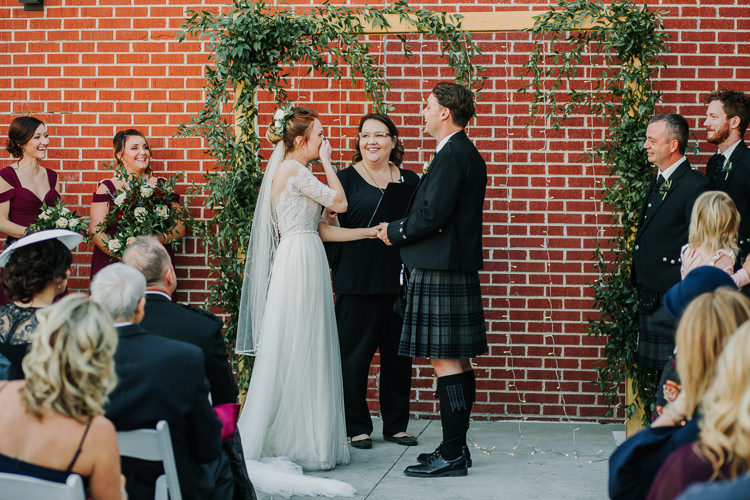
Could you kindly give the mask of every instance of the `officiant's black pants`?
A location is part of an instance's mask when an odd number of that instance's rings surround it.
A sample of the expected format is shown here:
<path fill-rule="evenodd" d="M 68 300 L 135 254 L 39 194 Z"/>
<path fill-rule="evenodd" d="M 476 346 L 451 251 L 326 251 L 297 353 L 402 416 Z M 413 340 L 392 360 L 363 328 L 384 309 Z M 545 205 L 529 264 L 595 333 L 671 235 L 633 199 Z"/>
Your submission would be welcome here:
<path fill-rule="evenodd" d="M 408 424 L 411 381 L 411 358 L 398 356 L 397 352 L 402 326 L 402 319 L 393 312 L 393 305 L 396 295 L 387 294 L 371 295 L 337 295 L 335 305 L 341 354 L 347 435 L 372 434 L 373 428 L 366 399 L 368 377 L 371 361 L 378 348 L 380 352 L 380 372 L 379 397 L 384 435 L 390 436 L 406 430 Z"/>

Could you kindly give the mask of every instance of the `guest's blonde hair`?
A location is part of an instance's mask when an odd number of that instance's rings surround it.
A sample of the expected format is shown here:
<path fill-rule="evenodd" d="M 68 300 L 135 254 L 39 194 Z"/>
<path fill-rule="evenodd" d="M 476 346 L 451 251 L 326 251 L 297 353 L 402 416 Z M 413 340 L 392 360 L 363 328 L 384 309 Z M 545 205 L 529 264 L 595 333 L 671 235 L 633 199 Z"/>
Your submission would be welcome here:
<path fill-rule="evenodd" d="M 689 229 L 689 245 L 693 248 L 704 246 L 714 252 L 723 249 L 730 251 L 735 257 L 739 250 L 737 242 L 737 238 L 739 227 L 740 215 L 731 197 L 722 191 L 709 191 L 700 195 L 693 205 Z"/>
<path fill-rule="evenodd" d="M 712 479 L 718 477 L 721 472 L 725 472 L 730 479 L 747 472 L 750 461 L 750 362 L 750 323 L 745 323 L 728 341 L 717 363 L 716 376 L 705 395 L 703 405 L 704 417 L 701 423 L 700 445 L 697 449 L 711 462 L 713 469 Z M 727 470 L 722 470 L 728 464 Z"/>
<path fill-rule="evenodd" d="M 117 343 L 117 335 L 110 316 L 102 307 L 81 294 L 74 294 L 66 297 L 50 307 L 38 312 L 40 322 L 32 338 L 31 350 L 22 363 L 26 378 L 24 393 L 27 410 L 37 418 L 41 417 L 44 409 L 50 408 L 67 417 L 86 422 L 91 416 L 103 414 L 108 394 L 114 389 L 117 379 L 115 374 L 113 357 Z"/>
<path fill-rule="evenodd" d="M 676 335 L 677 357 L 677 368 L 686 404 L 686 413 L 689 417 L 694 414 L 696 407 L 712 381 L 717 359 L 721 353 L 727 340 L 737 329 L 742 324 L 750 318 L 750 300 L 738 291 L 728 288 L 720 288 L 713 292 L 700 295 L 691 302 L 680 320 Z"/>

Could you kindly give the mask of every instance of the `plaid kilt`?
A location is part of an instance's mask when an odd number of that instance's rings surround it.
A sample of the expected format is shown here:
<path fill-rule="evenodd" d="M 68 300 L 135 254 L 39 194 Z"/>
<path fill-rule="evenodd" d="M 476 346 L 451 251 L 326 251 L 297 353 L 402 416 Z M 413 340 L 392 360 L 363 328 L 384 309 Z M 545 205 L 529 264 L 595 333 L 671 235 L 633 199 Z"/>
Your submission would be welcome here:
<path fill-rule="evenodd" d="M 407 285 L 406 307 L 398 354 L 404 356 L 424 358 L 449 359 L 469 358 L 483 354 L 488 351 L 479 277 L 477 272 L 413 269 Z"/>

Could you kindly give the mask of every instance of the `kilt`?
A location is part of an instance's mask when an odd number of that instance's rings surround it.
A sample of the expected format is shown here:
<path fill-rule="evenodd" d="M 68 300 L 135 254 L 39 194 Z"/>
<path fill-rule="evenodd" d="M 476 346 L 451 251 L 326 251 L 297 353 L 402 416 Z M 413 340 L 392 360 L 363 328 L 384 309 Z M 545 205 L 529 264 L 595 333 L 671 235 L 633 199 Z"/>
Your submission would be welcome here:
<path fill-rule="evenodd" d="M 470 358 L 487 352 L 488 348 L 478 272 L 413 269 L 407 285 L 405 314 L 399 347 L 399 354 L 403 356 L 426 358 L 449 359 Z"/>

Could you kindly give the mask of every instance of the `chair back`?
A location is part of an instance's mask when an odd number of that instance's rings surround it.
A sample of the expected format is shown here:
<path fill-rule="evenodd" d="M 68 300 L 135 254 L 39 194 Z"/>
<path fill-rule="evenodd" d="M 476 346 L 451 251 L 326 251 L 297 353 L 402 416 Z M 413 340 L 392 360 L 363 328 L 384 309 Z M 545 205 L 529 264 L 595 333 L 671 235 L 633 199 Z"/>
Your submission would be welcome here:
<path fill-rule="evenodd" d="M 165 473 L 157 479 L 155 487 L 155 500 L 182 500 L 181 493 L 168 424 L 164 419 L 157 423 L 156 429 L 141 429 L 129 431 L 117 431 L 117 437 L 120 456 L 138 459 L 162 462 Z"/>
<path fill-rule="evenodd" d="M 75 473 L 68 476 L 66 483 L 55 482 L 18 474 L 6 473 L 0 473 L 0 500 L 45 500 L 49 499 L 64 500 L 85 500 L 84 488 L 81 477 Z"/>

